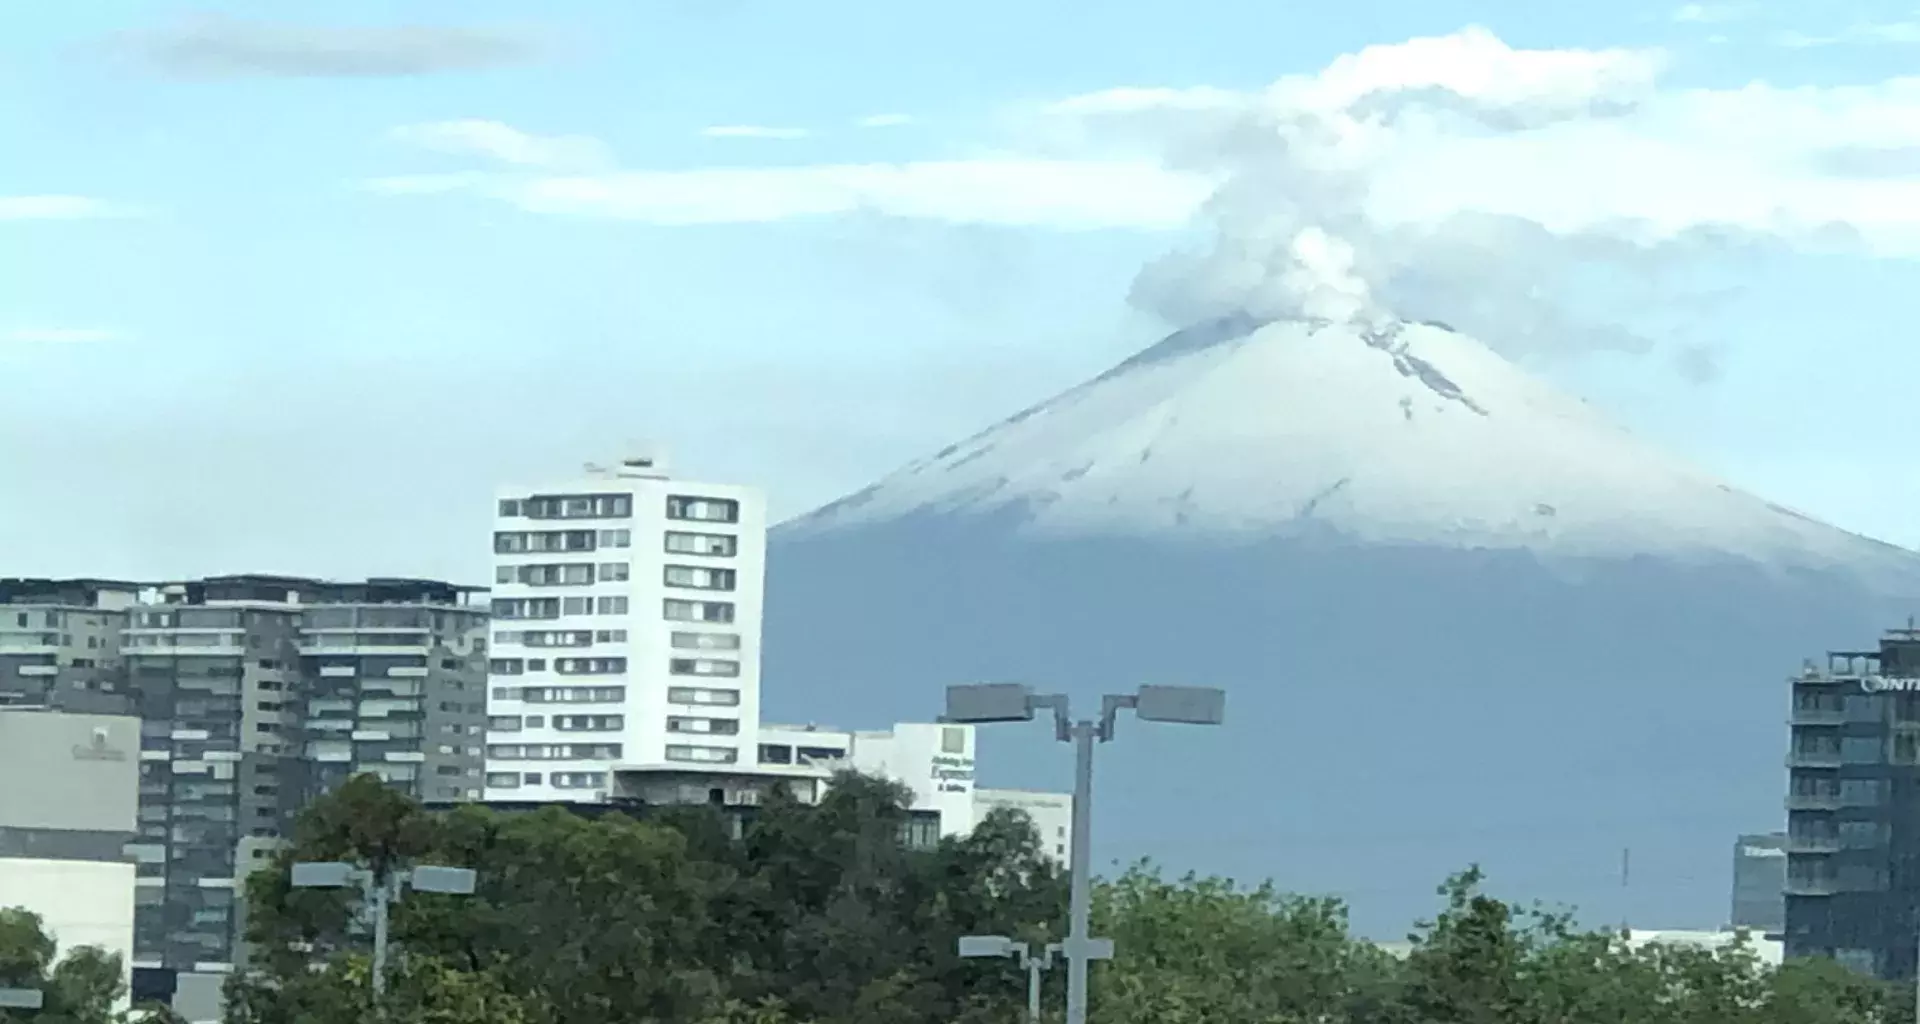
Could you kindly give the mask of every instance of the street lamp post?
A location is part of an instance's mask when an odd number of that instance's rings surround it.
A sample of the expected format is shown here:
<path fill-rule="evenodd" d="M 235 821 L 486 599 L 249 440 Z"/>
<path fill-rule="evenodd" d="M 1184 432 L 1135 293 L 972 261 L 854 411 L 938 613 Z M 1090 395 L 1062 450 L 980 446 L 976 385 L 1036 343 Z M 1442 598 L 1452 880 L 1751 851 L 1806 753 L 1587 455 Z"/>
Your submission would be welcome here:
<path fill-rule="evenodd" d="M 1019 942 L 1005 936 L 966 936 L 959 939 L 958 946 L 959 955 L 964 958 L 1017 956 L 1022 969 L 1028 973 L 1028 1024 L 1039 1024 L 1041 1017 L 1041 975 L 1050 967 L 1054 955 L 1062 950 L 1061 944 L 1055 943 L 1045 945 L 1039 954 L 1035 954 L 1030 944 Z"/>
<path fill-rule="evenodd" d="M 1119 710 L 1130 707 L 1141 720 L 1176 724 L 1219 725 L 1224 720 L 1225 694 L 1221 689 L 1171 686 L 1142 686 L 1132 695 L 1104 695 L 1099 719 L 1073 720 L 1068 697 L 1060 694 L 1038 695 L 1022 683 L 949 686 L 943 722 L 974 724 L 1032 721 L 1039 709 L 1052 709 L 1057 740 L 1076 744 L 1076 770 L 1071 830 L 1069 938 L 1060 946 L 1068 966 L 1067 1024 L 1086 1024 L 1089 962 L 1112 957 L 1113 942 L 1090 937 L 1091 883 L 1091 816 L 1094 742 L 1110 742 Z"/>
<path fill-rule="evenodd" d="M 373 961 L 371 967 L 370 986 L 376 1012 L 384 998 L 389 941 L 389 919 L 391 906 L 399 901 L 406 890 L 457 895 L 472 895 L 476 889 L 477 875 L 470 869 L 420 864 L 406 871 L 392 872 L 384 879 L 364 867 L 344 862 L 307 862 L 293 864 L 290 881 L 294 888 L 325 889 L 358 888 L 373 920 Z"/>

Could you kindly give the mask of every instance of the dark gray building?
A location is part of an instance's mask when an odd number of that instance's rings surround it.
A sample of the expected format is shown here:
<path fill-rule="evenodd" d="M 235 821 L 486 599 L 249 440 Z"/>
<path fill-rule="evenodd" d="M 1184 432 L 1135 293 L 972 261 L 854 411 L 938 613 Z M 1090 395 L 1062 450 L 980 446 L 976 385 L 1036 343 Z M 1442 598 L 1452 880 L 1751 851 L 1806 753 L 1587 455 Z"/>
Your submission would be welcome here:
<path fill-rule="evenodd" d="M 143 877 L 135 931 L 135 967 L 183 972 L 225 972 L 239 959 L 239 896 L 247 876 L 277 846 L 300 807 L 350 774 L 371 771 L 420 798 L 462 799 L 479 795 L 484 720 L 485 614 L 468 589 L 430 581 L 376 579 L 354 584 L 252 574 L 150 586 L 129 613 L 121 644 L 125 678 L 141 721 L 140 860 Z"/>
<path fill-rule="evenodd" d="M 1735 843 L 1730 926 L 1735 929 L 1746 929 L 1760 937 L 1778 938 L 1785 930 L 1785 887 L 1787 875 L 1787 836 L 1783 833 L 1741 835 Z"/>
<path fill-rule="evenodd" d="M 1828 956 L 1856 969 L 1891 979 L 1913 979 L 1916 967 L 1916 936 L 1920 934 L 1920 629 L 1890 630 L 1877 650 L 1832 652 L 1824 669 L 1811 665 L 1792 684 L 1793 700 L 1789 766 L 1785 952 L 1788 957 Z"/>

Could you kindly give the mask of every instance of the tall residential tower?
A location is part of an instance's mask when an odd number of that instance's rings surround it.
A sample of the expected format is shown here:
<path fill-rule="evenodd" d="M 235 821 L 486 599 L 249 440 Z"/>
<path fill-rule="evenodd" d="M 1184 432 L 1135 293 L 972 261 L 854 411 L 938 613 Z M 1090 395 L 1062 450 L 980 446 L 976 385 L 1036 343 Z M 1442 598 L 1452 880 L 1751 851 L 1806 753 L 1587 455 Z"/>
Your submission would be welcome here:
<path fill-rule="evenodd" d="M 593 802 L 606 800 L 614 768 L 752 765 L 758 748 L 760 635 L 767 527 L 764 500 L 753 488 L 672 479 L 658 455 L 639 451 L 610 466 L 590 465 L 576 478 L 505 490 L 498 495 L 494 536 L 493 628 L 489 673 L 486 794 L 488 800 Z"/>

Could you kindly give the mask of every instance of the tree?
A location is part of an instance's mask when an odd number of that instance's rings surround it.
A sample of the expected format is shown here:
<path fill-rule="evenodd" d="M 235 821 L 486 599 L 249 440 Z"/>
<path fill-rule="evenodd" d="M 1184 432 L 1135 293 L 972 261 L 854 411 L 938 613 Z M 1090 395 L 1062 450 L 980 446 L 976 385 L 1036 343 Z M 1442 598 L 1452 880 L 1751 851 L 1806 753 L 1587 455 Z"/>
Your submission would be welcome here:
<path fill-rule="evenodd" d="M 164 1007 L 140 1007 L 123 1013 L 116 1005 L 128 994 L 122 957 L 93 946 L 77 946 L 60 955 L 55 938 L 47 932 L 42 917 L 21 908 L 0 908 L 0 988 L 34 989 L 43 993 L 43 1007 L 34 1012 L 0 1010 L 0 1024 L 163 1024 L 174 1015 Z"/>

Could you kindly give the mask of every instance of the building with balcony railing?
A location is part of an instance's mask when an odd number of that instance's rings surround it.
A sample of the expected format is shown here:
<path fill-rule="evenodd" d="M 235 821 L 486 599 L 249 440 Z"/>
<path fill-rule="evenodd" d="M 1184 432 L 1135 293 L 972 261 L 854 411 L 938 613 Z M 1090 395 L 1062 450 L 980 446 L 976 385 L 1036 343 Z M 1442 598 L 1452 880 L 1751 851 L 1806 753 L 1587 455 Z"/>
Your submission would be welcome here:
<path fill-rule="evenodd" d="M 1826 956 L 1863 971 L 1891 979 L 1912 979 L 1916 970 L 1916 934 L 1920 932 L 1920 629 L 1889 630 L 1876 650 L 1831 652 L 1824 667 L 1810 663 L 1793 681 L 1788 771 L 1784 942 L 1787 956 Z"/>

